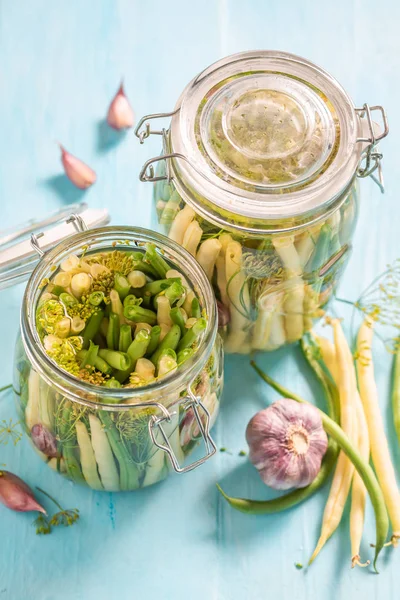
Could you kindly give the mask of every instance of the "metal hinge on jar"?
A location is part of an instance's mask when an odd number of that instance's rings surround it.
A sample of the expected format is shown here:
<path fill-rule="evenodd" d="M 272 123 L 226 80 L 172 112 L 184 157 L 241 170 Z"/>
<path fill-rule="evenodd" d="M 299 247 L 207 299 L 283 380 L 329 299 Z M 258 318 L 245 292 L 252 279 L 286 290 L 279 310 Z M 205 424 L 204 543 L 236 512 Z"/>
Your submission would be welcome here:
<path fill-rule="evenodd" d="M 40 221 L 33 220 L 6 231 L 0 232 L 0 289 L 4 289 L 21 281 L 28 279 L 37 264 L 47 251 L 63 239 L 70 236 L 73 231 L 79 232 L 109 223 L 109 215 L 106 209 L 89 209 L 85 203 L 79 203 L 65 208 Z M 39 240 L 44 237 L 42 245 Z M 74 226 L 72 231 L 68 225 Z"/>
<path fill-rule="evenodd" d="M 368 104 L 364 104 L 362 108 L 356 108 L 355 110 L 362 120 L 366 117 L 368 129 L 368 137 L 357 138 L 357 143 L 369 144 L 363 150 L 360 159 L 360 163 L 357 172 L 357 176 L 362 178 L 370 176 L 379 187 L 382 193 L 384 193 L 384 184 L 381 161 L 383 157 L 382 153 L 378 152 L 377 143 L 387 136 L 389 132 L 389 128 L 386 113 L 382 106 L 374 106 L 370 107 Z M 375 135 L 374 126 L 371 113 L 376 110 L 381 114 L 383 125 L 383 131 L 379 135 Z M 378 177 L 373 174 L 377 171 Z"/>
<path fill-rule="evenodd" d="M 139 139 L 141 144 L 151 135 L 158 135 L 162 136 L 162 141 L 163 153 L 156 157 L 151 158 L 145 162 L 140 172 L 139 177 L 140 181 L 145 182 L 154 182 L 166 180 L 170 182 L 172 178 L 170 163 L 170 159 L 175 158 L 179 158 L 189 162 L 186 156 L 179 153 L 169 153 L 167 135 L 168 131 L 164 127 L 160 130 L 152 130 L 149 121 L 160 118 L 166 118 L 174 116 L 180 109 L 167 113 L 159 113 L 147 115 L 141 118 L 135 129 L 135 134 Z M 166 171 L 165 175 L 155 175 L 153 164 L 164 161 L 165 161 Z"/>
<path fill-rule="evenodd" d="M 156 446 L 167 454 L 174 470 L 178 473 L 185 473 L 198 467 L 216 453 L 217 449 L 215 443 L 210 435 L 209 430 L 211 415 L 199 398 L 193 394 L 189 385 L 188 392 L 188 399 L 184 402 L 183 407 L 185 411 L 193 410 L 200 432 L 206 448 L 206 454 L 196 461 L 185 466 L 181 466 L 170 443 L 167 434 L 162 426 L 163 422 L 169 422 L 172 415 L 166 415 L 166 409 L 163 410 L 163 415 L 159 417 L 153 415 L 149 422 L 149 433 L 152 441 Z M 157 441 L 156 437 L 155 430 L 159 430 L 164 443 Z"/>

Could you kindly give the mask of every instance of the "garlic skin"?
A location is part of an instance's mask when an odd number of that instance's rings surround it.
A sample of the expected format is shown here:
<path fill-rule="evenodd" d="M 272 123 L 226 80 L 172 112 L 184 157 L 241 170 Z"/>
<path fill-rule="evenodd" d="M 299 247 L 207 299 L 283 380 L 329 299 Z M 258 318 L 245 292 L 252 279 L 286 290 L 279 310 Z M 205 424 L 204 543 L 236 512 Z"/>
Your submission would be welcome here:
<path fill-rule="evenodd" d="M 107 123 L 113 128 L 117 130 L 131 128 L 134 123 L 134 114 L 123 88 L 123 84 L 122 82 L 109 107 L 107 115 Z"/>
<path fill-rule="evenodd" d="M 31 438 L 34 445 L 42 452 L 48 456 L 53 458 L 59 456 L 57 449 L 57 443 L 56 439 L 53 435 L 44 425 L 40 424 L 35 424 L 31 430 Z"/>
<path fill-rule="evenodd" d="M 30 487 L 22 480 L 19 477 L 8 471 L 0 470 L 0 502 L 10 509 L 19 512 L 24 512 L 37 511 L 46 514 L 45 510 L 36 500 Z"/>
<path fill-rule="evenodd" d="M 64 147 L 60 145 L 61 152 L 62 154 L 61 159 L 66 175 L 74 185 L 80 189 L 86 189 L 95 183 L 97 177 L 95 172 L 87 165 L 82 161 L 66 151 Z"/>
<path fill-rule="evenodd" d="M 320 469 L 322 459 L 327 449 L 328 441 L 318 410 L 313 406 L 306 404 L 301 404 L 291 399 L 284 398 L 279 400 L 267 408 L 257 413 L 250 421 L 246 430 L 246 438 L 250 451 L 249 456 L 250 460 L 257 469 L 263 482 L 271 488 L 279 490 L 287 490 L 291 488 L 303 488 L 310 484 L 316 477 Z"/>

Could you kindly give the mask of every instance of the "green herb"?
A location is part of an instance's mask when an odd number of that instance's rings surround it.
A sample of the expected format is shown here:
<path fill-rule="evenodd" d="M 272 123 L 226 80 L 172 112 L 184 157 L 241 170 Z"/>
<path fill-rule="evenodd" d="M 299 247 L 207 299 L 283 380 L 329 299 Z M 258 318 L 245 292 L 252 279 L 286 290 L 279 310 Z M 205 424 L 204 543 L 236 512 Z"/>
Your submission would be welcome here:
<path fill-rule="evenodd" d="M 65 509 L 50 495 L 41 488 L 37 487 L 37 490 L 48 498 L 59 508 L 59 512 L 55 513 L 49 520 L 45 517 L 39 521 L 39 517 L 34 521 L 37 527 L 36 534 L 46 534 L 50 533 L 52 527 L 56 527 L 62 525 L 66 527 L 71 526 L 79 520 L 80 516 L 78 508 L 70 509 Z"/>
<path fill-rule="evenodd" d="M 46 535 L 51 533 L 51 525 L 50 525 L 48 517 L 42 514 L 38 514 L 40 515 L 34 520 L 33 524 L 36 528 L 36 534 L 39 535 Z"/>
<path fill-rule="evenodd" d="M 14 447 L 22 438 L 22 432 L 17 427 L 21 424 L 18 422 L 14 423 L 12 419 L 8 420 L 10 421 L 2 420 L 0 423 L 0 444 L 7 445 L 10 439 L 13 443 Z"/>

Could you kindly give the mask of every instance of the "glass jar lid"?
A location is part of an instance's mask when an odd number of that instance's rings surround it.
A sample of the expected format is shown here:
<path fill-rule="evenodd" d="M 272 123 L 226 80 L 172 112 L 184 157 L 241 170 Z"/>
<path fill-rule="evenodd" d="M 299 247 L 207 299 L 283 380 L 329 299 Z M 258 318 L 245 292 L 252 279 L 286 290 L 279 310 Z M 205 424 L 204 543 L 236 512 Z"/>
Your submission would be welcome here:
<path fill-rule="evenodd" d="M 33 220 L 4 231 L 0 231 L 0 290 L 1 290 L 28 279 L 44 254 L 58 243 L 78 232 L 108 224 L 110 219 L 107 209 L 94 209 L 88 208 L 87 203 L 72 204 L 58 211 L 39 221 Z"/>
<path fill-rule="evenodd" d="M 232 77 L 228 77 L 210 90 L 197 107 L 194 123 L 189 124 L 194 128 L 196 148 L 205 162 L 204 169 L 208 169 L 227 184 L 263 193 L 283 193 L 292 191 L 315 178 L 334 160 L 339 146 L 340 130 L 338 117 L 334 107 L 323 94 L 306 83 L 286 73 L 258 72 L 260 73 L 244 72 Z M 181 110 L 181 117 L 188 126 L 189 119 Z M 186 112 L 190 108 L 185 104 Z"/>
<path fill-rule="evenodd" d="M 167 177 L 172 178 L 179 192 L 201 215 L 221 225 L 226 221 L 248 230 L 273 229 L 279 222 L 305 219 L 327 209 L 350 183 L 356 174 L 367 148 L 373 149 L 377 141 L 388 133 L 385 114 L 381 107 L 373 107 L 381 112 L 384 123 L 384 133 L 380 136 L 374 131 L 369 106 L 357 110 L 348 95 L 336 80 L 315 64 L 292 54 L 274 51 L 252 51 L 233 55 L 214 63 L 191 81 L 180 96 L 173 113 L 147 116 L 142 119 L 136 131 L 141 141 L 152 133 L 167 133 L 163 151 L 168 157 Z M 169 132 L 152 132 L 147 122 L 145 131 L 139 131 L 145 120 L 162 116 L 172 116 Z M 156 180 L 146 175 L 145 168 L 158 159 L 146 162 L 141 178 L 145 180 Z M 372 163 L 375 169 L 380 159 Z"/>

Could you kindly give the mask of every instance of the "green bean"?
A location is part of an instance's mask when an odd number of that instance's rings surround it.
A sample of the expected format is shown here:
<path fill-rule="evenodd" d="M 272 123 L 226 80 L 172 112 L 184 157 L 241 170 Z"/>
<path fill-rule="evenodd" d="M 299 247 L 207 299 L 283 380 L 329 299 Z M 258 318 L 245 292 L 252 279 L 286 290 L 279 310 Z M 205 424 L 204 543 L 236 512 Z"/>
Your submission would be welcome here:
<path fill-rule="evenodd" d="M 120 482 L 120 487 L 122 491 L 127 491 L 139 487 L 139 474 L 138 469 L 122 440 L 120 434 L 111 417 L 106 411 L 99 411 L 98 415 L 102 423 L 112 450 L 119 464 Z"/>
<path fill-rule="evenodd" d="M 62 447 L 62 455 L 64 459 L 64 463 L 66 468 L 67 474 L 71 479 L 79 483 L 86 483 L 82 473 L 80 464 L 75 454 L 75 449 L 77 442 L 75 432 L 75 427 L 71 427 L 71 419 L 72 403 L 68 401 L 65 401 L 61 415 L 61 419 L 58 420 L 59 424 L 59 437 Z"/>
<path fill-rule="evenodd" d="M 170 314 L 171 319 L 173 323 L 179 326 L 181 331 L 181 335 L 184 336 L 187 331 L 182 313 L 179 307 L 175 307 L 171 309 Z"/>
<path fill-rule="evenodd" d="M 120 319 L 116 313 L 111 312 L 109 319 L 108 327 L 107 332 L 107 345 L 108 349 L 113 350 L 118 350 L 119 346 Z"/>
<path fill-rule="evenodd" d="M 60 294 L 59 298 L 60 300 L 68 310 L 69 307 L 78 304 L 78 300 L 73 296 L 68 293 L 64 292 Z"/>
<path fill-rule="evenodd" d="M 126 277 L 119 273 L 115 273 L 114 282 L 114 288 L 118 293 L 122 302 L 123 302 L 126 297 L 129 293 L 131 287 Z"/>
<path fill-rule="evenodd" d="M 320 470 L 318 474 L 311 484 L 303 488 L 297 489 L 282 496 L 265 501 L 261 500 L 254 500 L 245 498 L 229 497 L 217 483 L 217 488 L 230 505 L 237 510 L 249 514 L 271 514 L 284 511 L 297 505 L 307 499 L 322 487 L 328 479 L 336 463 L 338 455 L 338 448 L 336 443 L 330 439 L 327 450 L 322 461 Z"/>
<path fill-rule="evenodd" d="M 90 294 L 88 299 L 89 303 L 93 306 L 99 306 L 104 300 L 104 292 L 100 291 L 95 291 Z"/>
<path fill-rule="evenodd" d="M 57 296 L 59 296 L 63 293 L 65 293 L 65 288 L 59 285 L 54 285 L 54 286 L 51 291 L 51 293 Z"/>
<path fill-rule="evenodd" d="M 102 358 L 99 356 L 97 356 L 94 362 L 94 364 L 95 368 L 104 374 L 109 375 L 111 375 L 113 371 L 112 367 Z M 100 353 L 103 350 L 99 350 Z"/>
<path fill-rule="evenodd" d="M 206 320 L 204 318 L 200 318 L 194 324 L 191 328 L 187 330 L 187 332 L 180 341 L 178 347 L 178 352 L 184 349 L 192 346 L 200 335 L 206 328 L 207 324 Z"/>
<path fill-rule="evenodd" d="M 168 270 L 170 270 L 170 266 L 162 257 L 157 251 L 155 245 L 150 243 L 146 243 L 146 252 L 143 258 L 144 262 L 152 266 L 157 273 L 159 277 L 164 278 Z"/>
<path fill-rule="evenodd" d="M 156 365 L 163 351 L 164 350 L 169 348 L 175 351 L 178 346 L 181 335 L 180 327 L 178 325 L 174 324 L 159 345 L 155 352 L 150 357 L 151 362 Z"/>
<path fill-rule="evenodd" d="M 104 337 L 100 331 L 94 336 L 93 340 L 95 344 L 99 346 L 99 348 L 106 348 L 107 346 L 105 337 Z"/>
<path fill-rule="evenodd" d="M 155 312 L 149 309 L 143 308 L 140 306 L 131 305 L 130 307 L 129 305 L 124 308 L 124 314 L 125 318 L 131 321 L 137 322 L 143 322 L 147 323 L 151 325 L 155 325 L 157 321 L 157 316 Z"/>
<path fill-rule="evenodd" d="M 88 320 L 85 328 L 82 334 L 83 343 L 82 347 L 85 349 L 88 348 L 90 340 L 92 340 L 98 331 L 99 331 L 101 322 L 104 316 L 104 310 L 99 309 L 95 312 L 94 312 Z"/>
<path fill-rule="evenodd" d="M 81 362 L 81 368 L 83 368 L 89 366 L 93 366 L 99 350 L 99 346 L 95 345 L 90 339 L 89 348 Z"/>
<path fill-rule="evenodd" d="M 310 273 L 312 278 L 311 284 L 316 293 L 319 294 L 324 280 L 324 276 L 320 277 L 319 272 L 322 267 L 323 267 L 329 258 L 329 249 L 331 237 L 331 232 L 332 230 L 329 224 L 325 223 L 322 227 L 317 242 L 315 249 L 310 259 L 305 268 L 305 272 Z"/>
<path fill-rule="evenodd" d="M 120 388 L 122 387 L 121 383 L 114 378 L 110 378 L 103 383 L 103 387 L 112 388 Z"/>
<path fill-rule="evenodd" d="M 150 342 L 150 333 L 145 329 L 141 329 L 137 334 L 135 338 L 130 345 L 127 352 L 131 359 L 133 364 L 135 364 L 137 360 L 145 355 Z"/>
<path fill-rule="evenodd" d="M 157 348 L 159 341 L 159 340 L 161 333 L 161 327 L 157 325 L 154 325 L 150 333 L 150 339 L 148 347 L 146 352 L 146 356 L 150 356 L 154 353 Z"/>
<path fill-rule="evenodd" d="M 166 357 L 174 359 L 176 362 L 177 358 L 177 355 L 175 351 L 171 348 L 166 348 L 162 350 L 157 362 L 159 365 L 160 360 L 164 357 Z"/>
<path fill-rule="evenodd" d="M 186 348 L 178 352 L 177 357 L 177 361 L 178 365 L 180 365 L 186 361 L 194 355 L 194 350 L 191 348 Z"/>
<path fill-rule="evenodd" d="M 375 515 L 376 525 L 376 536 L 374 565 L 375 571 L 378 556 L 386 541 L 389 527 L 389 521 L 384 498 L 380 487 L 373 470 L 368 463 L 363 460 L 347 436 L 338 424 L 333 421 L 327 414 L 318 409 L 322 420 L 323 426 L 328 435 L 330 435 L 351 461 L 362 479 L 369 494 Z M 291 398 L 301 403 L 307 403 L 304 399 L 294 394 L 276 382 L 261 370 L 254 361 L 250 361 L 252 366 L 265 382 L 278 392 L 282 397 Z"/>
<path fill-rule="evenodd" d="M 400 343 L 395 353 L 394 362 L 393 374 L 392 387 L 392 409 L 393 413 L 394 425 L 397 437 L 400 444 Z"/>
<path fill-rule="evenodd" d="M 314 372 L 324 390 L 328 406 L 328 414 L 335 422 L 340 423 L 340 401 L 338 389 L 330 373 L 323 360 L 319 345 L 310 333 L 308 333 L 301 339 L 301 348 L 305 358 Z"/>
<path fill-rule="evenodd" d="M 197 298 L 193 298 L 191 305 L 191 317 L 194 318 L 200 318 L 201 316 L 201 309 L 199 301 Z"/>
<path fill-rule="evenodd" d="M 170 287 L 174 283 L 179 283 L 179 278 L 169 278 L 165 279 L 159 279 L 155 281 L 146 284 L 144 288 L 144 297 L 156 295 Z"/>
<path fill-rule="evenodd" d="M 133 252 L 132 256 L 134 263 L 134 270 L 138 270 L 141 271 L 147 275 L 157 279 L 158 273 L 151 265 L 144 262 L 144 253 L 138 252 Z"/>
<path fill-rule="evenodd" d="M 132 330 L 130 326 L 125 324 L 120 326 L 119 342 L 118 349 L 122 352 L 127 352 L 127 351 L 129 347 L 132 342 Z"/>
<path fill-rule="evenodd" d="M 133 340 L 128 348 L 127 353 L 130 359 L 130 365 L 124 369 L 120 369 L 115 373 L 115 377 L 119 382 L 123 383 L 129 376 L 134 370 L 137 360 L 145 355 L 150 341 L 150 336 L 149 332 L 143 329 L 139 331 L 134 340 Z"/>
<path fill-rule="evenodd" d="M 99 350 L 99 357 L 106 361 L 112 368 L 120 370 L 124 370 L 130 368 L 132 362 L 130 357 L 127 353 L 123 353 L 118 351 L 107 349 Z"/>
<path fill-rule="evenodd" d="M 142 304 L 143 299 L 141 298 L 139 298 L 133 294 L 128 294 L 124 300 L 123 304 L 124 308 L 127 306 L 138 306 Z"/>
<path fill-rule="evenodd" d="M 168 299 L 170 303 L 171 307 L 175 302 L 177 302 L 180 300 L 185 297 L 185 289 L 183 285 L 179 282 L 175 282 L 164 291 L 165 295 Z"/>

